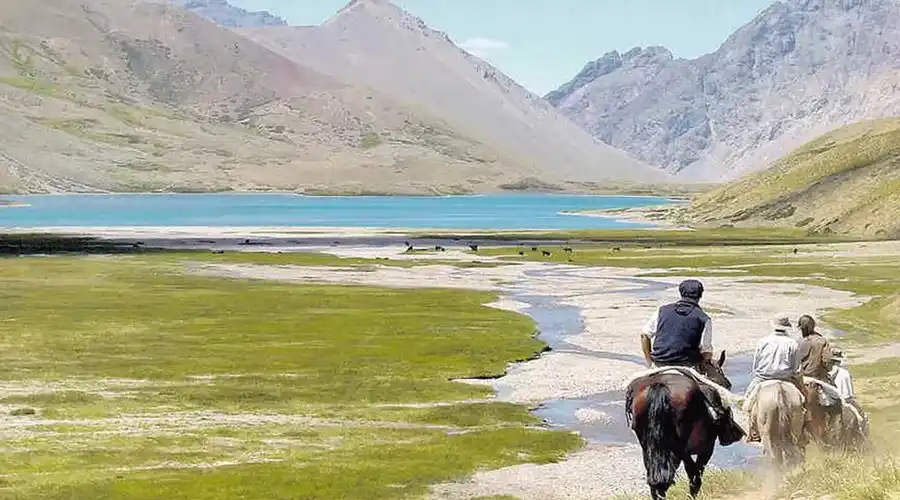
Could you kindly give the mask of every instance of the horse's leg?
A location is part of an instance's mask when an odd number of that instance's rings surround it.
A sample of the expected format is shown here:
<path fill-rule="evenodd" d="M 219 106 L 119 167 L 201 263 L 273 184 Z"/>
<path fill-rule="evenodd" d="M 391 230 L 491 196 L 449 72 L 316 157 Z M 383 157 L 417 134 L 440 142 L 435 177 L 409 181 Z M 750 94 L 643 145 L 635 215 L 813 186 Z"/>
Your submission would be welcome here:
<path fill-rule="evenodd" d="M 790 423 L 791 425 L 790 432 L 791 456 L 789 457 L 791 461 L 791 466 L 801 464 L 805 457 L 806 439 L 804 432 L 804 414 L 802 406 L 798 401 L 798 406 L 792 410 L 784 409 L 791 412 L 791 418 Z"/>
<path fill-rule="evenodd" d="M 702 486 L 702 471 L 696 462 L 690 457 L 684 457 L 683 461 L 685 470 L 689 480 L 689 489 L 691 497 L 694 498 L 698 495 Z"/>
<path fill-rule="evenodd" d="M 715 440 L 710 440 L 705 449 L 698 455 L 696 460 L 691 462 L 694 468 L 693 476 L 688 468 L 688 460 L 685 461 L 685 468 L 688 473 L 690 484 L 690 494 L 692 498 L 696 498 L 700 493 L 702 486 L 703 477 L 706 467 L 711 459 L 714 451 L 715 444 Z"/>

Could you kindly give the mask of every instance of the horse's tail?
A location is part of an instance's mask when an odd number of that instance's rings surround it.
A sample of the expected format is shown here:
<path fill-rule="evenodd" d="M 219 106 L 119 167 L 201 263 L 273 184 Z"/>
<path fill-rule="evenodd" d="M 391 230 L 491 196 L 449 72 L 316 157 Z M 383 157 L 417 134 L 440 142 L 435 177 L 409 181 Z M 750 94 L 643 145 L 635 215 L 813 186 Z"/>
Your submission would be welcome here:
<path fill-rule="evenodd" d="M 647 480 L 650 487 L 667 487 L 673 483 L 678 467 L 678 461 L 672 445 L 676 435 L 677 430 L 675 426 L 676 415 L 671 403 L 669 387 L 661 383 L 654 383 L 649 386 L 646 393 L 647 407 L 646 427 L 643 446 L 645 464 L 647 469 Z"/>
<path fill-rule="evenodd" d="M 793 443 L 800 436 L 794 436 L 793 431 L 792 420 L 793 414 L 785 396 L 788 389 L 780 384 L 776 393 L 776 407 L 778 410 L 778 427 L 781 435 L 781 439 Z"/>

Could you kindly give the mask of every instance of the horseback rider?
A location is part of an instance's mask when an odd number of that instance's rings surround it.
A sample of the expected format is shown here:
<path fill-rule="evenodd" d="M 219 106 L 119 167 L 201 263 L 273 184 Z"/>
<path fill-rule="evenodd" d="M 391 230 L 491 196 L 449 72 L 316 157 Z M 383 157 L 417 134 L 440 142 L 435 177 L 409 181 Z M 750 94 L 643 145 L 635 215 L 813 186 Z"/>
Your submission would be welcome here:
<path fill-rule="evenodd" d="M 799 354 L 801 361 L 801 371 L 804 376 L 813 378 L 833 386 L 833 381 L 829 373 L 829 367 L 832 361 L 832 351 L 828 340 L 815 330 L 816 322 L 810 315 L 802 315 L 798 321 L 798 326 L 802 337 L 799 343 Z"/>
<path fill-rule="evenodd" d="M 686 367 L 702 373 L 699 367 L 703 364 L 713 365 L 712 326 L 711 319 L 703 310 L 699 303 L 705 289 L 700 281 L 690 279 L 682 282 L 679 286 L 680 300 L 662 306 L 656 310 L 646 324 L 641 335 L 641 346 L 648 367 Z M 704 391 L 711 408 L 716 415 L 717 426 L 720 430 L 720 442 L 726 446 L 738 440 L 732 438 L 739 427 L 733 419 L 731 408 L 725 405 L 715 391 Z"/>
<path fill-rule="evenodd" d="M 713 356 L 712 341 L 712 320 L 703 310 L 699 303 L 704 291 L 702 283 L 696 280 L 685 280 L 679 286 L 680 300 L 657 309 L 647 323 L 641 336 L 642 351 L 648 366 L 672 366 L 695 367 L 704 359 L 711 361 Z"/>
<path fill-rule="evenodd" d="M 800 371 L 799 345 L 797 341 L 789 335 L 791 324 L 788 317 L 781 315 L 774 319 L 772 326 L 773 332 L 759 341 L 755 350 L 752 367 L 753 377 L 745 393 L 747 397 L 744 404 L 744 408 L 751 416 L 747 436 L 747 442 L 760 442 L 760 436 L 755 417 L 756 389 L 761 382 L 772 380 L 779 380 L 793 384 L 804 396 L 806 392 Z"/>
<path fill-rule="evenodd" d="M 816 322 L 810 315 L 804 315 L 797 321 L 802 337 L 799 343 L 799 354 L 801 362 L 801 373 L 805 378 L 821 382 L 820 384 L 814 382 L 806 384 L 805 394 L 807 398 L 807 408 L 811 408 L 809 404 L 809 398 L 818 398 L 818 405 L 824 412 L 823 416 L 825 420 L 820 424 L 818 419 L 812 419 L 810 429 L 814 429 L 817 425 L 825 425 L 824 430 L 830 435 L 829 440 L 834 439 L 834 435 L 839 428 L 842 412 L 840 396 L 834 386 L 834 382 L 829 372 L 833 358 L 831 346 L 827 339 L 816 330 Z"/>
<path fill-rule="evenodd" d="M 831 367 L 829 373 L 844 403 L 855 410 L 861 429 L 864 433 L 867 429 L 868 420 L 857 400 L 856 400 L 851 376 L 848 370 L 842 366 L 843 358 L 843 351 L 836 347 L 831 349 L 832 354 Z"/>

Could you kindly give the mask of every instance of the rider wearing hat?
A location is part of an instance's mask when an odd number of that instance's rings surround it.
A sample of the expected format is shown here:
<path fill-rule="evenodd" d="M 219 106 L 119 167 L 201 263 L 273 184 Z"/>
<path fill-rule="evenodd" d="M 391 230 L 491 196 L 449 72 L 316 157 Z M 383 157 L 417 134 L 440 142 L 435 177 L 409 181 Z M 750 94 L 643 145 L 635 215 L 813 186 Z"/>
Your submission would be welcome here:
<path fill-rule="evenodd" d="M 695 367 L 704 359 L 711 362 L 713 353 L 712 344 L 712 330 L 711 319 L 703 310 L 699 303 L 704 291 L 702 283 L 696 280 L 686 280 L 679 285 L 680 300 L 660 307 L 648 321 L 642 333 L 642 350 L 648 366 L 672 366 Z"/>
<path fill-rule="evenodd" d="M 798 354 L 798 342 L 789 335 L 791 324 L 789 318 L 785 315 L 779 315 L 771 322 L 772 333 L 760 340 L 755 350 L 752 367 L 753 377 L 746 391 L 745 408 L 751 416 L 747 437 L 748 442 L 760 442 L 760 437 L 755 418 L 756 389 L 760 383 L 770 380 L 779 380 L 791 383 L 797 388 L 802 396 L 806 393 L 800 372 L 800 358 Z"/>
<path fill-rule="evenodd" d="M 842 349 L 836 347 L 831 349 L 831 358 L 829 374 L 833 380 L 836 387 L 844 403 L 852 407 L 856 410 L 861 421 L 860 424 L 865 426 L 866 422 L 865 415 L 855 397 L 852 378 L 848 370 L 841 365 L 844 358 Z"/>
<path fill-rule="evenodd" d="M 645 325 L 641 337 L 641 347 L 648 366 L 663 367 L 686 367 L 702 373 L 698 368 L 703 363 L 713 364 L 712 327 L 710 317 L 705 313 L 699 303 L 705 289 L 700 281 L 690 279 L 682 282 L 679 286 L 680 300 L 663 306 L 657 309 Z M 726 446 L 740 439 L 734 437 L 739 426 L 734 422 L 731 411 L 715 394 L 707 397 L 711 407 L 716 414 L 720 433 L 719 438 L 721 443 Z"/>

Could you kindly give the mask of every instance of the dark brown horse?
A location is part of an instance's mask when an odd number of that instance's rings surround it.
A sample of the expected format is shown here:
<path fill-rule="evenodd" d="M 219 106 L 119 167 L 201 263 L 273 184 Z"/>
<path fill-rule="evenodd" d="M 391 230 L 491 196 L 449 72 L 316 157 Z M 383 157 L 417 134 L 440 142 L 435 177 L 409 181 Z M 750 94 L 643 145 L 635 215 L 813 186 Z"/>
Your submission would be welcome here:
<path fill-rule="evenodd" d="M 717 437 L 725 446 L 743 438 L 743 429 L 730 427 L 720 428 L 710 414 L 707 404 L 707 398 L 719 407 L 723 406 L 719 393 L 712 388 L 698 383 L 687 375 L 668 373 L 658 373 L 636 379 L 630 384 L 626 393 L 626 416 L 641 446 L 648 485 L 654 500 L 665 499 L 668 491 L 675 481 L 676 473 L 682 462 L 689 479 L 690 492 L 693 498 L 700 493 L 703 473 L 713 454 Z M 703 362 L 698 371 L 713 382 L 730 390 L 732 385 L 722 370 L 725 360 L 724 350 L 717 363 Z"/>

